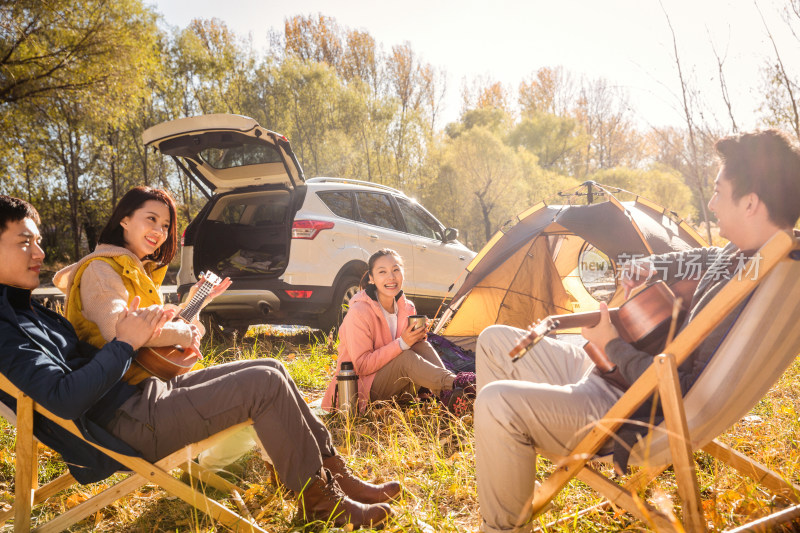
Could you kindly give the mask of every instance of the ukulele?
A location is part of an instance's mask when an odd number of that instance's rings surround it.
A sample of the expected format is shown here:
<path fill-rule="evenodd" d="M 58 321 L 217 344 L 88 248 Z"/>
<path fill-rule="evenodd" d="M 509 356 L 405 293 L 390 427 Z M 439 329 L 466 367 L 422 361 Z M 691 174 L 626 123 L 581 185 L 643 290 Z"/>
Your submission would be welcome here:
<path fill-rule="evenodd" d="M 202 356 L 192 347 L 185 348 L 178 346 L 165 346 L 161 347 L 143 347 L 138 350 L 135 361 L 153 375 L 164 380 L 168 380 L 188 372 Z M 173 320 L 181 319 L 189 323 L 194 319 L 200 311 L 205 300 L 213 288 L 221 282 L 221 278 L 209 271 L 202 274 L 203 282 L 198 286 L 192 288 L 193 293 L 189 300 L 180 312 Z"/>
<path fill-rule="evenodd" d="M 681 280 L 669 285 L 662 281 L 658 281 L 644 288 L 618 308 L 609 309 L 610 318 L 623 340 L 630 343 L 640 350 L 653 354 L 659 353 L 664 346 L 671 322 L 676 299 L 682 300 L 678 321 L 682 320 L 699 280 Z M 600 310 L 586 312 L 548 316 L 529 327 L 529 332 L 519 340 L 509 354 L 513 361 L 520 359 L 528 350 L 545 336 L 556 330 L 580 327 L 593 327 L 599 322 Z M 608 360 L 603 348 L 587 342 L 584 349 L 595 363 Z"/>

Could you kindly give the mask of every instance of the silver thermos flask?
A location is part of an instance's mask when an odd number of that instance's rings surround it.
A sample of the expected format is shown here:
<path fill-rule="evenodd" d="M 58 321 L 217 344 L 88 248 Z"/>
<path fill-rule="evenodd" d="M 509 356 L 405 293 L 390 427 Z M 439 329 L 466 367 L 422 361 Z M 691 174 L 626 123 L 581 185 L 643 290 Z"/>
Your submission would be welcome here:
<path fill-rule="evenodd" d="M 337 407 L 339 411 L 349 414 L 358 412 L 358 377 L 354 369 L 353 362 L 341 362 L 340 372 L 337 375 Z"/>

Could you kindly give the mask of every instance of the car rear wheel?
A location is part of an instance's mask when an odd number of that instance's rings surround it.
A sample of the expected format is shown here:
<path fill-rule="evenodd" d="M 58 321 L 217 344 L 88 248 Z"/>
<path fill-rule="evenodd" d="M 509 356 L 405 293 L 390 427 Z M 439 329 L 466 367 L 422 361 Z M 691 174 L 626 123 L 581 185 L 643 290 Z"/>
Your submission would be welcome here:
<path fill-rule="evenodd" d="M 353 276 L 345 276 L 337 285 L 331 307 L 320 316 L 319 323 L 319 328 L 326 332 L 338 329 L 349 307 L 350 301 L 355 294 L 360 290 L 360 278 Z"/>

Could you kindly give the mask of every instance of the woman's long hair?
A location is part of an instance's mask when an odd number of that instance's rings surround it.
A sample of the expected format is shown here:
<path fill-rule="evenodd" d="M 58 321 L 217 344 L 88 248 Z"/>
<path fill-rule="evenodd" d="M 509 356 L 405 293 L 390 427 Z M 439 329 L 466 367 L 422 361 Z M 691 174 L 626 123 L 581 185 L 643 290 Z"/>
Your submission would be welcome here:
<path fill-rule="evenodd" d="M 168 207 L 170 214 L 170 220 L 168 234 L 165 241 L 149 258 L 162 265 L 168 264 L 174 257 L 177 250 L 177 239 L 176 208 L 175 203 L 171 196 L 166 190 L 143 186 L 138 186 L 128 191 L 120 200 L 114 209 L 109 220 L 100 235 L 98 242 L 102 244 L 109 244 L 124 247 L 126 246 L 123 229 L 120 223 L 124 217 L 130 216 L 146 202 L 152 200 L 162 202 Z"/>

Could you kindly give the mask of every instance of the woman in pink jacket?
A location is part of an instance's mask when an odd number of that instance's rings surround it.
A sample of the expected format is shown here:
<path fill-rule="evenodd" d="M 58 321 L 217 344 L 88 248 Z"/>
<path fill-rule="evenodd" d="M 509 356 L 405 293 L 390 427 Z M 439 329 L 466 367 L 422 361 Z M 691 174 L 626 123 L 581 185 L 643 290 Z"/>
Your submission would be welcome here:
<path fill-rule="evenodd" d="M 416 313 L 415 305 L 404 297 L 402 289 L 404 275 L 402 258 L 392 249 L 382 249 L 373 254 L 368 260 L 368 269 L 362 281 L 362 290 L 351 299 L 350 306 L 339 331 L 339 351 L 337 374 L 343 362 L 352 361 L 358 377 L 359 410 L 363 410 L 369 401 L 388 400 L 405 393 L 415 395 L 419 388 L 424 387 L 437 394 L 445 405 L 457 412 L 466 410 L 470 399 L 474 397 L 475 373 L 463 372 L 456 375 L 446 369 L 435 350 L 426 340 L 427 328 L 411 328 L 408 317 Z M 322 407 L 329 412 L 334 408 L 336 381 L 334 376 L 324 396 Z"/>

